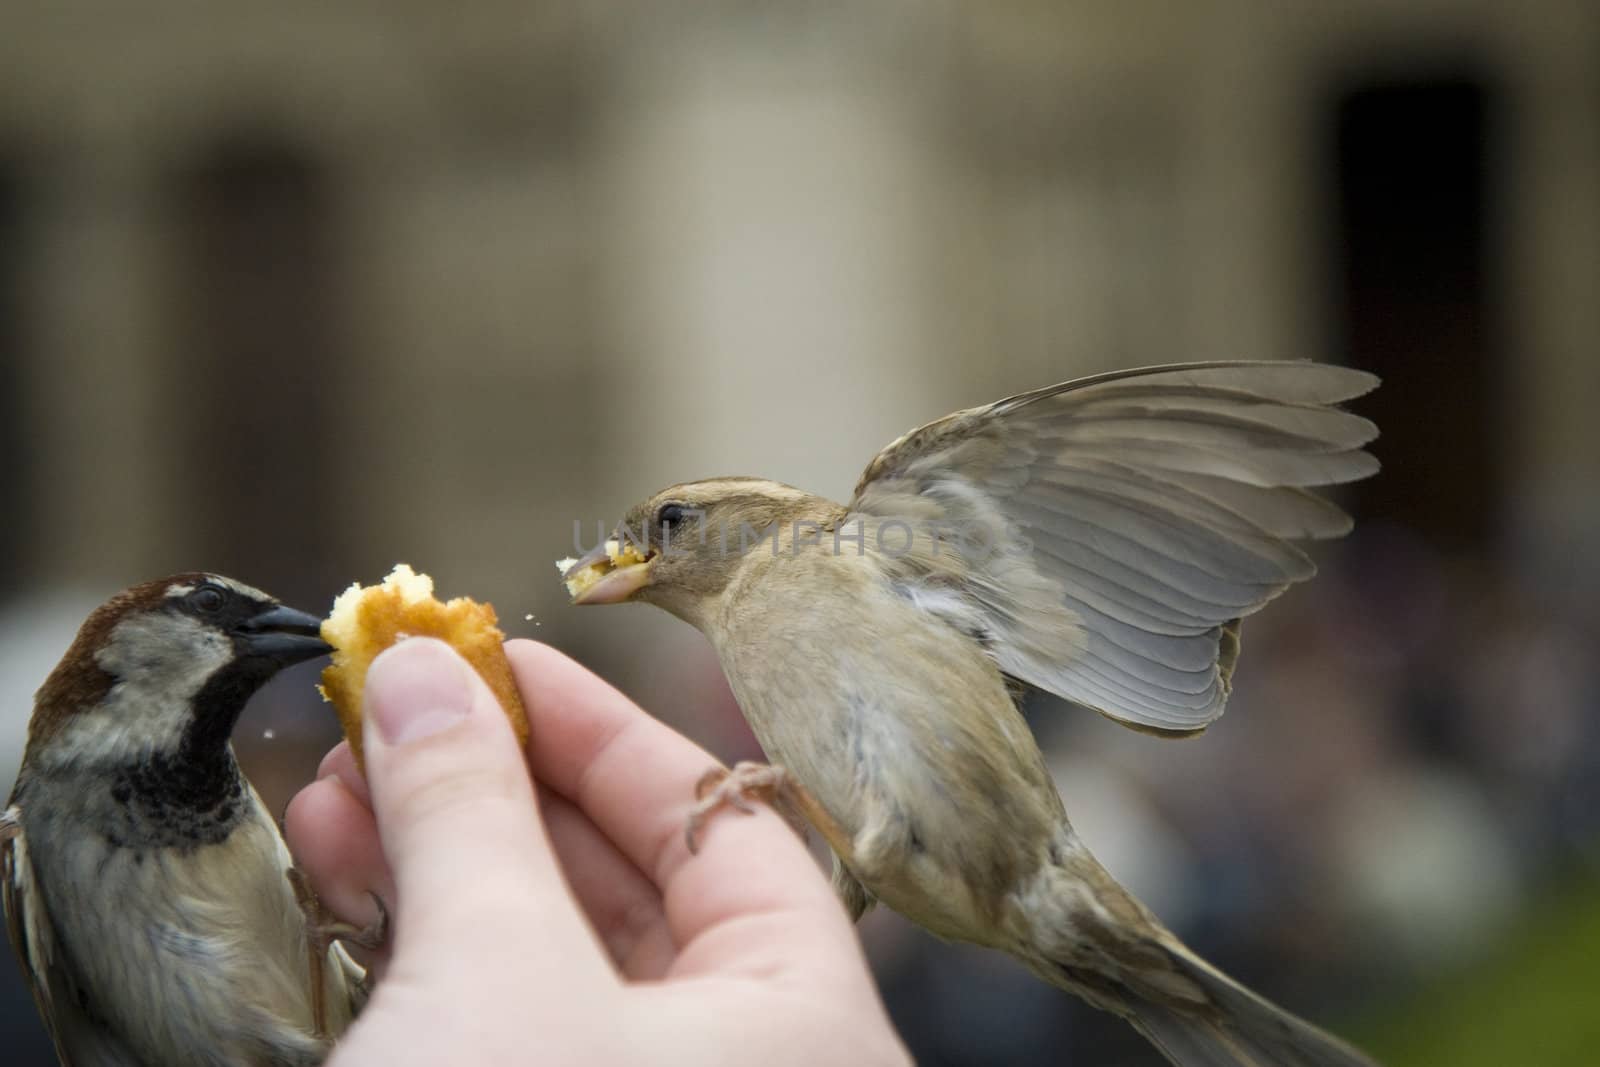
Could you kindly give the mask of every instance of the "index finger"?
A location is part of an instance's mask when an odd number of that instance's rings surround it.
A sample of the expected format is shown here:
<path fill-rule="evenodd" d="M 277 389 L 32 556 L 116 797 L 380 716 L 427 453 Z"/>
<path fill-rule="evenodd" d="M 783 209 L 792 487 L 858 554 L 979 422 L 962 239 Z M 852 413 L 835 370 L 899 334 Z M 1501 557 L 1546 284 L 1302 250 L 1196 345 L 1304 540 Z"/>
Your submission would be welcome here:
<path fill-rule="evenodd" d="M 771 922 L 743 922 L 736 950 L 707 947 L 704 962 L 714 970 L 736 959 L 769 970 L 773 961 L 759 947 L 781 948 L 786 966 L 800 956 L 819 950 L 833 958 L 848 944 L 848 960 L 860 952 L 843 911 L 807 849 L 777 814 L 762 804 L 753 817 L 732 813 L 709 820 L 698 855 L 689 852 L 683 835 L 699 779 L 718 763 L 709 753 L 647 714 L 618 691 L 563 654 L 533 641 L 515 640 L 505 647 L 530 717 L 530 761 L 535 777 L 577 805 L 662 892 L 675 941 L 684 949 L 728 920 L 770 917 Z"/>

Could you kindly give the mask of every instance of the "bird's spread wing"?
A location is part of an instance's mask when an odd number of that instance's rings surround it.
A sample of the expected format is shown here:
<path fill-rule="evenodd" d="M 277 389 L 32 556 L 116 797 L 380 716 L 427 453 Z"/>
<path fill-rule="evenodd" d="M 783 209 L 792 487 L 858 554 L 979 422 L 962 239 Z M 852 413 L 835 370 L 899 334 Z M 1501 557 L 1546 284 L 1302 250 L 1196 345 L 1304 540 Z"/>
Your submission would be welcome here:
<path fill-rule="evenodd" d="M 866 469 L 845 519 L 941 530 L 908 553 L 879 552 L 905 590 L 985 642 L 1003 672 L 1139 728 L 1185 733 L 1202 729 L 1223 711 L 1237 645 L 1237 622 L 1316 569 L 1293 541 L 1340 536 L 1350 528 L 1346 514 L 1307 488 L 1349 482 L 1374 473 L 1378 462 L 1361 448 L 1377 435 L 1373 423 L 1332 406 L 1370 391 L 1378 380 L 1365 372 L 1323 364 L 1238 362 L 1157 367 L 1085 378 L 953 414 L 911 432 L 885 449 Z M 893 546 L 906 541 L 899 531 L 880 535 Z"/>

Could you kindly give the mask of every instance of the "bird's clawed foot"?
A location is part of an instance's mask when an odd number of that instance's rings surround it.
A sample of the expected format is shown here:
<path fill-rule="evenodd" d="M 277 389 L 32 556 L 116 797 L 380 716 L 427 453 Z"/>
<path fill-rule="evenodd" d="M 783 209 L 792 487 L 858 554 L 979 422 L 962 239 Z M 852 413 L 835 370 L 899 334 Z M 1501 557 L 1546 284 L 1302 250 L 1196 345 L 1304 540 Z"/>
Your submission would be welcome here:
<path fill-rule="evenodd" d="M 750 797 L 758 797 L 783 816 L 804 840 L 808 826 L 799 811 L 817 806 L 807 790 L 781 766 L 741 761 L 731 770 L 719 766 L 707 772 L 696 784 L 697 803 L 690 813 L 686 827 L 686 842 L 691 853 L 697 853 L 700 834 L 710 816 L 724 805 L 747 814 L 754 813 Z"/>
<path fill-rule="evenodd" d="M 375 951 L 385 943 L 388 924 L 388 912 L 383 900 L 374 893 L 370 894 L 377 907 L 378 917 L 365 927 L 337 920 L 316 894 L 304 872 L 291 865 L 286 874 L 304 918 L 307 940 L 309 985 L 312 990 L 313 1030 L 320 1037 L 328 1037 L 328 1006 L 323 994 L 330 950 L 335 941 L 341 941 Z"/>
<path fill-rule="evenodd" d="M 0 843 L 5 843 L 21 835 L 22 829 L 20 809 L 15 805 L 0 812 Z"/>
<path fill-rule="evenodd" d="M 312 927 L 312 933 L 325 950 L 336 940 L 371 951 L 379 950 L 386 944 L 389 919 L 387 908 L 382 899 L 375 892 L 369 894 L 379 914 L 371 923 L 361 926 L 330 918 L 326 921 Z"/>
<path fill-rule="evenodd" d="M 314 952 L 324 956 L 334 941 L 342 941 L 372 951 L 379 949 L 385 944 L 389 919 L 387 907 L 377 894 L 369 893 L 377 909 L 377 918 L 369 924 L 362 926 L 340 920 L 333 916 L 312 889 L 304 873 L 297 868 L 291 867 L 287 874 L 306 921 L 307 934 Z"/>

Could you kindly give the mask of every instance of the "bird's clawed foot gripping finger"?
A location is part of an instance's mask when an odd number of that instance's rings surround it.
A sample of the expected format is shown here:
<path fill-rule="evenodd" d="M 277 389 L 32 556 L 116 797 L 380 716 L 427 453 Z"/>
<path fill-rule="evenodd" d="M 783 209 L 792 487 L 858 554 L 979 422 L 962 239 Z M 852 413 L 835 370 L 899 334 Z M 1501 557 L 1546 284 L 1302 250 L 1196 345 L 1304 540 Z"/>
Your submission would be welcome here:
<path fill-rule="evenodd" d="M 686 828 L 686 842 L 691 853 L 698 853 L 700 835 L 709 817 L 724 805 L 747 814 L 754 813 L 750 797 L 759 797 L 785 818 L 803 839 L 807 836 L 807 823 L 799 812 L 816 805 L 805 788 L 781 766 L 741 761 L 732 770 L 722 767 L 711 768 L 697 783 L 695 792 L 697 801 L 688 818 Z"/>
<path fill-rule="evenodd" d="M 307 933 L 314 950 L 323 956 L 334 941 L 342 941 L 369 950 L 377 950 L 383 946 L 387 938 L 388 910 L 382 899 L 375 893 L 369 893 L 378 911 L 377 919 L 363 927 L 339 920 L 332 915 L 316 895 L 304 873 L 297 868 L 290 867 L 288 876 L 307 923 Z"/>
<path fill-rule="evenodd" d="M 325 949 L 334 941 L 341 941 L 371 951 L 379 950 L 386 944 L 389 921 L 388 909 L 380 896 L 368 892 L 379 914 L 372 922 L 362 926 L 331 919 L 313 928 L 314 935 L 319 938 Z"/>
<path fill-rule="evenodd" d="M 313 1027 L 318 1036 L 328 1036 L 327 1006 L 322 993 L 330 948 L 335 941 L 343 941 L 370 950 L 381 948 L 387 939 L 388 911 L 382 899 L 375 893 L 369 893 L 378 909 L 378 918 L 364 927 L 337 920 L 316 894 L 304 872 L 293 865 L 285 872 L 306 922 L 310 987 L 313 991 Z"/>

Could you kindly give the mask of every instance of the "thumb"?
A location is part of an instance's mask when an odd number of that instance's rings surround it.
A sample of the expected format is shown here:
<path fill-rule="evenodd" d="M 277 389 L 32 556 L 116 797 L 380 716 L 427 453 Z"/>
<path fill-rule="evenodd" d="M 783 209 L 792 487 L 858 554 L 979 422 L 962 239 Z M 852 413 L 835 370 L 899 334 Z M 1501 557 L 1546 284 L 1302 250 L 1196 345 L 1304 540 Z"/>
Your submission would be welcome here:
<path fill-rule="evenodd" d="M 539 816 L 525 759 L 499 703 L 477 673 L 447 643 L 415 637 L 386 650 L 371 664 L 365 684 L 365 769 L 382 846 L 394 876 L 394 967 L 429 972 L 451 960 L 516 959 L 537 966 L 540 961 L 565 961 L 567 972 L 586 955 L 605 965 L 562 876 Z"/>

